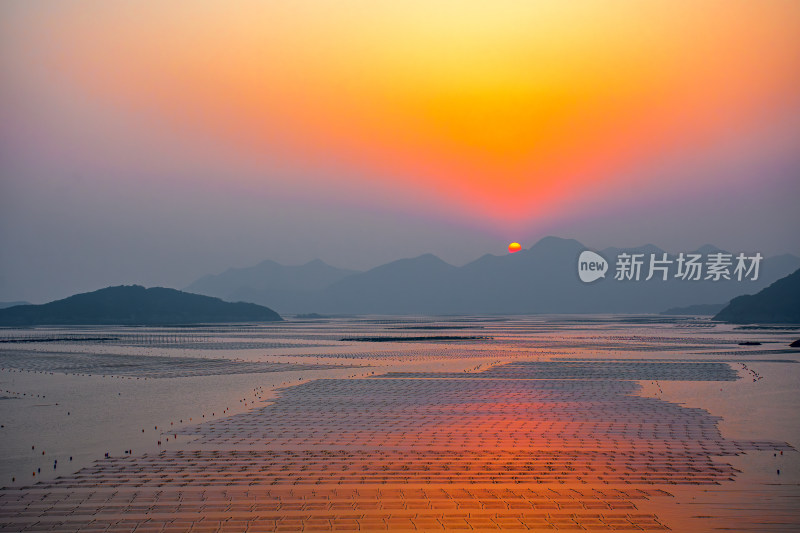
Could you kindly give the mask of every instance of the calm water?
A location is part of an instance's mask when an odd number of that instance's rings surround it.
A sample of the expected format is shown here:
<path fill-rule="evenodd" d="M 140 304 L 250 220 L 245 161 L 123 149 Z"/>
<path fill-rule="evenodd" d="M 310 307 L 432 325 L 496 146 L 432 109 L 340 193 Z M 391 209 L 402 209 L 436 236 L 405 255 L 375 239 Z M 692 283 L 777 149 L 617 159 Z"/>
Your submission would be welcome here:
<path fill-rule="evenodd" d="M 382 317 L 287 322 L 278 325 L 183 328 L 44 328 L 0 331 L 0 483 L 9 489 L 62 480 L 106 456 L 127 461 L 186 450 L 288 450 L 345 449 L 368 454 L 363 470 L 375 467 L 372 449 L 432 452 L 530 449 L 533 455 L 557 443 L 580 451 L 564 468 L 564 478 L 534 477 L 525 482 L 630 488 L 631 483 L 669 491 L 671 498 L 647 498 L 632 505 L 673 529 L 709 530 L 732 525 L 749 530 L 790 530 L 797 525 L 800 431 L 797 417 L 800 407 L 800 351 L 787 348 L 800 331 L 764 329 L 737 329 L 694 318 L 541 316 L 533 317 Z M 662 469 L 642 442 L 667 448 L 699 449 L 702 463 L 688 462 L 693 470 L 709 469 L 701 478 L 682 472 L 679 459 Z M 617 459 L 589 468 L 585 476 L 570 477 L 574 464 L 628 447 L 626 468 L 642 470 L 637 482 L 615 476 Z M 362 406 L 326 411 L 341 396 L 361 399 Z M 425 481 L 453 488 L 468 478 Z M 430 515 L 432 530 L 445 523 L 440 515 Z M 545 440 L 534 446 L 528 424 Z M 446 424 L 459 429 L 446 435 L 436 433 Z M 385 464 L 411 460 L 405 456 L 385 458 Z M 761 346 L 740 346 L 742 341 L 759 341 Z M 659 424 L 659 417 L 674 417 L 669 425 Z M 354 336 L 371 342 L 341 341 Z M 0 509 L 0 516 L 13 516 L 13 511 Z M 419 340 L 431 336 L 449 337 L 442 340 Z M 726 466 L 716 470 L 707 460 Z"/>

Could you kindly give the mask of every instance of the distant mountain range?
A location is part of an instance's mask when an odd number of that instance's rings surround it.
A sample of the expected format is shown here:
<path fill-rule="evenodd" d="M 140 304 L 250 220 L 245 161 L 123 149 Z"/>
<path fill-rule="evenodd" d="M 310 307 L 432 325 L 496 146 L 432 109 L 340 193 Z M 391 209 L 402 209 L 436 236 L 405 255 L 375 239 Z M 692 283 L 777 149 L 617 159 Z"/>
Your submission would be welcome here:
<path fill-rule="evenodd" d="M 0 326 L 67 325 L 169 325 L 205 323 L 281 321 L 281 317 L 269 308 L 252 303 L 231 303 L 212 297 L 188 293 L 172 289 L 156 287 L 147 289 L 139 285 L 110 287 L 87 293 L 79 294 L 42 305 L 20 305 L 0 310 Z"/>
<path fill-rule="evenodd" d="M 785 323 L 800 324 L 800 269 L 791 274 L 777 281 L 754 295 L 745 295 L 735 298 L 721 311 L 713 318 L 717 320 L 739 324 L 758 323 Z"/>
<path fill-rule="evenodd" d="M 323 289 L 358 271 L 337 268 L 329 265 L 320 260 L 315 260 L 299 266 L 285 266 L 270 260 L 266 260 L 250 268 L 231 268 L 220 274 L 204 276 L 184 289 L 189 292 L 218 297 L 228 301 L 250 301 L 258 292 L 277 290 L 302 291 Z"/>
<path fill-rule="evenodd" d="M 335 268 L 318 261 L 295 267 L 279 265 L 270 261 L 249 269 L 232 269 L 218 276 L 207 276 L 190 285 L 187 290 L 221 297 L 230 301 L 246 301 L 266 305 L 282 313 L 368 314 L 599 313 L 657 313 L 672 307 L 682 307 L 708 302 L 727 302 L 739 295 L 756 292 L 800 267 L 800 258 L 789 254 L 763 259 L 758 280 L 687 281 L 673 278 L 663 281 L 658 277 L 645 282 L 646 270 L 641 281 L 619 281 L 614 279 L 616 255 L 621 252 L 659 254 L 664 252 L 653 244 L 629 249 L 608 248 L 599 252 L 610 264 L 605 278 L 588 284 L 580 281 L 577 274 L 577 260 L 582 251 L 589 249 L 578 241 L 547 236 L 528 249 L 500 256 L 487 254 L 464 266 L 456 267 L 431 254 L 395 261 L 364 272 L 355 272 Z M 722 251 L 712 246 L 705 246 L 696 252 L 706 254 Z"/>

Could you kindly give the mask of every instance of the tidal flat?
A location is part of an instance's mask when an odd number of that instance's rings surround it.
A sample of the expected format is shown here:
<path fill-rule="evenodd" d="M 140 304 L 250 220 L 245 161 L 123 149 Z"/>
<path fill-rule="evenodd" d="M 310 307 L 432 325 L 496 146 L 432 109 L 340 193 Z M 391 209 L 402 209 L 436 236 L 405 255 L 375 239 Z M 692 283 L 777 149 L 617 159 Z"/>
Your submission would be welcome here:
<path fill-rule="evenodd" d="M 92 327 L 4 329 L 0 339 L 0 531 L 103 531 L 552 530 L 797 531 L 800 527 L 800 350 L 788 347 L 800 334 L 796 328 L 738 328 L 699 317 L 538 315 L 534 316 L 369 316 L 183 328 Z"/>

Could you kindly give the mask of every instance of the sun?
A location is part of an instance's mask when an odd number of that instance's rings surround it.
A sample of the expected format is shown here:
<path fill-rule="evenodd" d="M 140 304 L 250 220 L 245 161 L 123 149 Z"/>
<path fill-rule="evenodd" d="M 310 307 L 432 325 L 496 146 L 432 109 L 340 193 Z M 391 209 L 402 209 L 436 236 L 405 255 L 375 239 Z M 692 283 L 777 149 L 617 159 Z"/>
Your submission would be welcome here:
<path fill-rule="evenodd" d="M 518 242 L 513 242 L 509 244 L 508 249 L 510 253 L 514 253 L 519 251 L 521 250 L 521 246 Z"/>

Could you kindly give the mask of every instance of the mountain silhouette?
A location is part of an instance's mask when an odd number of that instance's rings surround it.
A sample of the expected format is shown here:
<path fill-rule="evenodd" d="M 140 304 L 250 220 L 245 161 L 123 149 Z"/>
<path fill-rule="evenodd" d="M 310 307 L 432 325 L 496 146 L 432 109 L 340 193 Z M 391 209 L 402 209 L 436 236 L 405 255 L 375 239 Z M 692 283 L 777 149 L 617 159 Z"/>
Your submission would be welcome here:
<path fill-rule="evenodd" d="M 2 309 L 16 306 L 21 305 L 30 305 L 30 302 L 24 301 L 12 301 L 10 302 L 0 302 L 0 309 Z"/>
<path fill-rule="evenodd" d="M 674 278 L 675 265 L 668 280 L 662 281 L 659 276 L 646 282 L 647 270 L 643 268 L 641 281 L 618 281 L 614 279 L 616 256 L 620 252 L 654 254 L 660 260 L 663 250 L 653 245 L 630 248 L 608 248 L 599 252 L 610 263 L 606 278 L 586 285 L 577 276 L 577 259 L 581 252 L 590 248 L 575 240 L 547 236 L 529 248 L 513 254 L 494 255 L 487 254 L 461 267 L 452 266 L 431 254 L 396 261 L 359 273 L 353 273 L 322 288 L 293 288 L 270 282 L 264 290 L 242 290 L 235 293 L 236 299 L 268 305 L 282 313 L 363 314 L 444 314 L 603 313 L 657 313 L 666 309 L 710 302 L 727 302 L 741 294 L 757 291 L 800 267 L 800 258 L 790 255 L 767 258 L 761 262 L 759 280 L 688 281 Z M 717 248 L 707 245 L 702 248 L 716 254 Z"/>
<path fill-rule="evenodd" d="M 600 251 L 600 254 L 607 258 L 611 258 L 615 257 L 621 253 L 633 254 L 637 254 L 641 253 L 646 254 L 649 258 L 649 254 L 653 253 L 660 257 L 665 251 L 658 247 L 652 244 L 647 244 L 642 246 L 629 248 L 622 248 L 610 247 Z"/>
<path fill-rule="evenodd" d="M 800 269 L 789 275 L 776 281 L 766 288 L 753 295 L 743 295 L 735 298 L 721 311 L 713 319 L 738 324 L 755 323 L 785 323 L 800 324 Z"/>
<path fill-rule="evenodd" d="M 313 290 L 322 289 L 358 271 L 333 267 L 320 260 L 315 260 L 299 266 L 285 266 L 268 259 L 255 266 L 246 268 L 231 268 L 218 275 L 207 275 L 190 284 L 185 291 L 218 297 L 228 301 L 238 301 L 260 291 L 279 290 Z"/>
<path fill-rule="evenodd" d="M 439 313 L 441 309 L 439 299 L 443 290 L 450 284 L 459 269 L 445 262 L 433 254 L 425 254 L 415 258 L 397 260 L 377 267 L 363 273 L 347 277 L 333 284 L 322 292 L 324 301 L 336 309 L 357 309 L 361 313 L 402 314 L 425 313 Z"/>
<path fill-rule="evenodd" d="M 109 287 L 92 292 L 79 294 L 63 299 L 40 305 L 21 305 L 0 310 L 0 326 L 60 325 L 171 325 L 204 323 L 281 321 L 281 317 L 269 308 L 252 303 L 229 303 L 216 298 L 183 292 L 173 289 L 157 287 L 147 289 L 138 285 Z"/>

